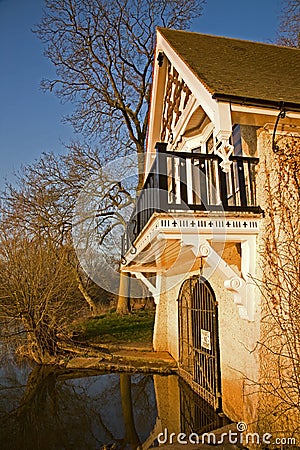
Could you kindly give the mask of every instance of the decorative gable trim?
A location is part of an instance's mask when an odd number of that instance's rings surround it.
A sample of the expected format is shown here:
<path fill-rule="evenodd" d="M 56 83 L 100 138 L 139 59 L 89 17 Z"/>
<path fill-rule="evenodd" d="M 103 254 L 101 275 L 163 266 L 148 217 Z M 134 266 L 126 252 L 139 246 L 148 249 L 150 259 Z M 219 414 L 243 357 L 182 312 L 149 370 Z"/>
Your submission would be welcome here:
<path fill-rule="evenodd" d="M 209 91 L 200 81 L 197 77 L 186 64 L 176 52 L 158 31 L 157 36 L 157 53 L 163 52 L 167 59 L 172 65 L 181 75 L 189 89 L 201 104 L 207 115 L 209 116 L 210 120 L 214 121 L 215 113 L 216 109 L 217 101 L 212 98 L 212 95 Z"/>
<path fill-rule="evenodd" d="M 196 104 L 201 106 L 210 121 L 214 124 L 215 136 L 217 136 L 221 133 L 230 136 L 232 129 L 230 104 L 225 102 L 219 102 L 213 98 L 207 87 L 202 83 L 194 72 L 187 65 L 160 33 L 158 29 L 157 36 L 157 43 L 154 70 L 152 94 L 149 121 L 149 129 L 147 147 L 146 170 L 146 176 L 154 159 L 154 150 L 156 142 L 161 141 L 172 143 L 174 138 L 173 132 L 172 128 L 179 124 L 190 103 L 188 100 L 194 97 Z"/>
<path fill-rule="evenodd" d="M 162 127 L 160 139 L 163 142 L 167 141 L 171 143 L 173 142 L 173 132 L 188 103 L 191 93 L 191 92 L 187 85 L 181 77 L 175 67 L 168 63 L 168 74 L 166 88 L 164 102 L 164 107 L 162 121 Z"/>

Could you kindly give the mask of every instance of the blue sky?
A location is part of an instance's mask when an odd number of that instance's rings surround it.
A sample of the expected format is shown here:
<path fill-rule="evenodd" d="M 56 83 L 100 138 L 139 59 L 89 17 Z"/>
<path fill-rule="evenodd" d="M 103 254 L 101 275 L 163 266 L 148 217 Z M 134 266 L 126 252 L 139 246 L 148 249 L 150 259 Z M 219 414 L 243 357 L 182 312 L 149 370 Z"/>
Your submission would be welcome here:
<path fill-rule="evenodd" d="M 21 166 L 38 158 L 43 151 L 63 152 L 63 143 L 67 143 L 74 136 L 70 126 L 62 123 L 62 117 L 72 110 L 71 105 L 62 105 L 58 99 L 53 94 L 41 92 L 39 85 L 41 80 L 54 75 L 54 70 L 43 54 L 42 45 L 31 30 L 41 17 L 44 0 L 0 0 L 0 160 L 0 190 L 4 185 L 4 179 L 11 181 L 13 177 L 12 173 Z M 280 13 L 284 0 L 207 0 L 202 17 L 195 22 L 192 31 L 265 42 L 273 42 L 276 38 Z"/>

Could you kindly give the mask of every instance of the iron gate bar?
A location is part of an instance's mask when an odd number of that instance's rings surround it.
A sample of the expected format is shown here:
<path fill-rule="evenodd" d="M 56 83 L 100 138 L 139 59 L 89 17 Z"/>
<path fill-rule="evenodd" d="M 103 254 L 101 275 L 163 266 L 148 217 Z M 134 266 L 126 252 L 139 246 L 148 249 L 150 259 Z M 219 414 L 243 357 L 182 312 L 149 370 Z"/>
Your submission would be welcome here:
<path fill-rule="evenodd" d="M 185 433 L 188 437 L 192 433 L 196 433 L 200 435 L 203 433 L 211 431 L 226 425 L 230 423 L 229 419 L 224 415 L 220 415 L 202 398 L 193 391 L 183 379 L 179 378 L 180 398 L 180 413 L 181 431 Z"/>
<path fill-rule="evenodd" d="M 178 300 L 179 314 L 179 350 L 180 348 L 179 361 L 180 373 L 196 392 L 197 392 L 217 410 L 221 410 L 221 388 L 220 365 L 218 330 L 218 323 L 217 304 L 213 290 L 207 280 L 200 276 L 193 276 L 184 282 L 181 287 Z M 204 342 L 205 335 L 208 339 L 208 342 Z"/>

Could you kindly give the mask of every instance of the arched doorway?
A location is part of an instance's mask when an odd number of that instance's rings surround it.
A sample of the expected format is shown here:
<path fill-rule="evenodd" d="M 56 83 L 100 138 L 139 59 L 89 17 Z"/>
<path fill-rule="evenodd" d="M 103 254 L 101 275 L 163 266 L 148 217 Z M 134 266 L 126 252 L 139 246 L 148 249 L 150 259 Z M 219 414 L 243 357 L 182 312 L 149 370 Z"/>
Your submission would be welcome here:
<path fill-rule="evenodd" d="M 179 305 L 179 367 L 180 373 L 197 393 L 198 393 L 212 406 L 217 410 L 221 410 L 221 388 L 220 365 L 219 347 L 218 324 L 218 307 L 214 293 L 208 281 L 202 277 L 194 276 L 183 282 L 180 289 L 178 301 Z"/>

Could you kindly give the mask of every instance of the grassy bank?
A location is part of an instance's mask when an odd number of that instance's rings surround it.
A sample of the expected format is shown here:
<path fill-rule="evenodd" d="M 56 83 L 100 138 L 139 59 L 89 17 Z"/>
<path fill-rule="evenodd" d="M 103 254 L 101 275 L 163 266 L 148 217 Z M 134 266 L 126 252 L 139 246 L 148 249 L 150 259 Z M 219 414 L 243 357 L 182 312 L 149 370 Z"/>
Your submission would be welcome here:
<path fill-rule="evenodd" d="M 154 317 L 155 313 L 152 311 L 140 311 L 124 316 L 118 316 L 115 312 L 88 319 L 76 325 L 75 332 L 78 336 L 78 340 L 83 341 L 88 341 L 94 343 L 99 343 L 128 344 L 136 342 L 138 343 L 151 344 L 152 340 L 154 323 Z"/>

